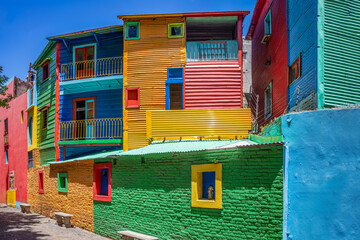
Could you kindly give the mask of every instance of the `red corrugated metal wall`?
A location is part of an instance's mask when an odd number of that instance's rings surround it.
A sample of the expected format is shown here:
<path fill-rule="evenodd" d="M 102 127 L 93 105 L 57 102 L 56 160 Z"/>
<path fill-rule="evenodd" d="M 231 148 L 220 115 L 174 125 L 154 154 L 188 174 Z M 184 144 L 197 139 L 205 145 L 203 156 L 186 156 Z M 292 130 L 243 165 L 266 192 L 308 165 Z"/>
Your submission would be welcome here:
<path fill-rule="evenodd" d="M 260 126 L 265 124 L 275 117 L 282 115 L 287 105 L 287 39 L 286 16 L 286 0 L 273 1 L 267 0 L 262 10 L 256 27 L 253 35 L 252 44 L 252 86 L 255 93 L 259 95 L 259 116 L 258 120 Z M 265 89 L 272 80 L 272 114 L 270 118 L 265 119 L 264 109 L 265 101 L 264 97 Z M 264 19 L 270 7 L 271 7 L 271 11 L 272 33 L 269 42 L 266 44 L 262 44 L 261 41 L 264 36 Z"/>
<path fill-rule="evenodd" d="M 242 85 L 241 80 L 241 71 L 238 61 L 227 61 L 205 62 L 198 61 L 200 62 L 187 62 L 185 69 L 185 89 L 184 93 L 185 99 L 185 109 L 210 109 L 233 108 L 240 108 L 242 99 L 241 92 Z"/>

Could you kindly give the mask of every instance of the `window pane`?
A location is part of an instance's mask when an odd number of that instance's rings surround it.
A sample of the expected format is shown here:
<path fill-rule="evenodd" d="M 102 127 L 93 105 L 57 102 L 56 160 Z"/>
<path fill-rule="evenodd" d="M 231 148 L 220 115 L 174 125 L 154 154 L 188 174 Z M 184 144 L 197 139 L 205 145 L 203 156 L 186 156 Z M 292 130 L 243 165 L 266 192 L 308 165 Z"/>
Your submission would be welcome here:
<path fill-rule="evenodd" d="M 182 109 L 182 101 L 183 103 L 182 94 L 182 85 L 181 83 L 179 84 L 170 84 L 169 86 L 170 94 L 170 110 L 178 109 Z"/>
<path fill-rule="evenodd" d="M 76 61 L 84 61 L 84 48 L 79 48 L 77 49 L 76 50 Z"/>
<path fill-rule="evenodd" d="M 202 198 L 205 199 L 215 199 L 215 172 L 203 172 L 202 175 Z"/>
<path fill-rule="evenodd" d="M 137 30 L 138 26 L 136 25 L 129 25 L 128 28 L 128 38 L 135 38 L 139 37 L 137 35 Z"/>
<path fill-rule="evenodd" d="M 177 26 L 175 27 L 171 27 L 171 35 L 173 36 L 177 36 L 182 35 L 181 31 L 182 27 L 181 26 Z"/>

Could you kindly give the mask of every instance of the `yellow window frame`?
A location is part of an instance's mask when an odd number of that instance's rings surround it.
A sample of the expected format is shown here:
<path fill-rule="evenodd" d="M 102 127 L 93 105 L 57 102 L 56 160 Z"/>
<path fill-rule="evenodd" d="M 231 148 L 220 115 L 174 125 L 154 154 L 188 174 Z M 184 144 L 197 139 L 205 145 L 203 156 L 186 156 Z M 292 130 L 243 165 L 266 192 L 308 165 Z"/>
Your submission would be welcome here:
<path fill-rule="evenodd" d="M 222 209 L 222 164 L 204 164 L 202 165 L 192 165 L 191 168 L 191 207 L 203 208 Z M 215 200 L 201 199 L 202 193 L 202 183 L 203 185 L 202 176 L 202 172 L 215 172 Z"/>

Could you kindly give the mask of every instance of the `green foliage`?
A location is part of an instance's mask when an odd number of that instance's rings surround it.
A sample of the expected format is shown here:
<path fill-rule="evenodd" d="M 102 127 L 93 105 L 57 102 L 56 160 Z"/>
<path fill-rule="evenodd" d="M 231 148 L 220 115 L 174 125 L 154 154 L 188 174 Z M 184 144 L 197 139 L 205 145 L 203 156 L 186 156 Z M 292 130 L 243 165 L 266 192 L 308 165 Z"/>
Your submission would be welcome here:
<path fill-rule="evenodd" d="M 3 68 L 4 67 L 0 66 L 0 108 L 2 107 L 9 108 L 9 103 L 13 98 L 14 97 L 10 94 L 7 94 L 6 92 L 8 88 L 7 88 L 6 84 L 8 79 L 10 79 L 6 76 L 1 74 L 3 72 Z"/>

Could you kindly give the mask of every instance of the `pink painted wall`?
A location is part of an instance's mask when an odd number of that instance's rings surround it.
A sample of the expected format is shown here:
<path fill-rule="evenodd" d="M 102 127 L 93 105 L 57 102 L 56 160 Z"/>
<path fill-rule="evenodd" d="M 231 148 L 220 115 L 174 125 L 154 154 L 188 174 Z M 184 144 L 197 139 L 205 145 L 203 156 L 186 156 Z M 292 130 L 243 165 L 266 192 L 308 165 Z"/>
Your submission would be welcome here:
<path fill-rule="evenodd" d="M 0 108 L 0 181 L 0 203 L 6 203 L 6 191 L 8 187 L 8 177 L 10 171 L 15 171 L 15 187 L 17 188 L 16 195 L 16 202 L 27 202 L 27 150 L 27 115 L 25 111 L 27 106 L 27 92 L 9 102 L 10 108 Z M 7 117 L 8 121 L 8 136 L 9 141 L 8 150 L 8 164 L 5 163 L 4 130 L 5 132 L 4 121 Z M 8 86 L 7 93 L 13 93 L 14 85 L 14 80 Z M 23 123 L 21 123 L 21 111 L 23 111 Z"/>

